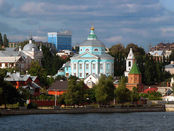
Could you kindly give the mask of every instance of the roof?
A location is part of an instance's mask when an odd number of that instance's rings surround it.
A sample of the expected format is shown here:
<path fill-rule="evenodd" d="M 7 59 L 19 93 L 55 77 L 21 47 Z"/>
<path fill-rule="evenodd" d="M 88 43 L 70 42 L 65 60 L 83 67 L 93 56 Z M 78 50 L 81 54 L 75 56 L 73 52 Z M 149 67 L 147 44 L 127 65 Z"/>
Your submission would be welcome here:
<path fill-rule="evenodd" d="M 159 89 L 157 88 L 148 88 L 144 90 L 143 93 L 148 93 L 155 92 Z"/>
<path fill-rule="evenodd" d="M 67 90 L 68 86 L 68 81 L 60 81 L 58 80 L 56 81 L 52 84 L 48 90 L 51 91 L 57 90 L 62 91 L 63 91 Z"/>
<path fill-rule="evenodd" d="M 140 72 L 138 67 L 136 63 L 137 62 L 135 62 L 132 67 L 129 73 L 130 74 L 141 74 L 141 72 Z"/>
<path fill-rule="evenodd" d="M 32 51 L 32 49 L 33 47 L 35 51 L 38 51 L 38 49 L 35 43 L 34 45 L 32 42 L 32 39 L 31 41 L 30 39 L 28 44 L 24 46 L 23 50 L 26 51 Z"/>
<path fill-rule="evenodd" d="M 0 57 L 0 62 L 10 63 L 14 63 L 18 61 L 21 57 L 22 56 L 9 56 L 5 57 Z"/>
<path fill-rule="evenodd" d="M 165 68 L 174 68 L 174 64 L 168 64 L 170 65 L 166 65 Z"/>
<path fill-rule="evenodd" d="M 80 42 L 80 46 L 96 46 L 99 47 L 97 46 L 101 47 L 105 47 L 105 45 L 103 44 L 104 43 L 99 40 L 86 40 L 84 41 L 81 43 Z"/>
<path fill-rule="evenodd" d="M 149 52 L 152 56 L 162 56 L 163 54 L 163 50 L 157 50 Z"/>

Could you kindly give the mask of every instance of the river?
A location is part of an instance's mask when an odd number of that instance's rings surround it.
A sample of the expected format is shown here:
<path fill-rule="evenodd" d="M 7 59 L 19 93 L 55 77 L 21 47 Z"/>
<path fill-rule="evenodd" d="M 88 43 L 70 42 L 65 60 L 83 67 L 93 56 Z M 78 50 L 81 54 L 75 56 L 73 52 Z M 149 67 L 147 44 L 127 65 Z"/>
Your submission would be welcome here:
<path fill-rule="evenodd" d="M 142 113 L 120 113 L 98 114 L 64 114 L 36 115 L 28 115 L 10 116 L 6 116 L 0 117 L 0 131 L 22 131 L 56 131 L 170 131 L 174 130 L 174 112 L 144 112 Z"/>

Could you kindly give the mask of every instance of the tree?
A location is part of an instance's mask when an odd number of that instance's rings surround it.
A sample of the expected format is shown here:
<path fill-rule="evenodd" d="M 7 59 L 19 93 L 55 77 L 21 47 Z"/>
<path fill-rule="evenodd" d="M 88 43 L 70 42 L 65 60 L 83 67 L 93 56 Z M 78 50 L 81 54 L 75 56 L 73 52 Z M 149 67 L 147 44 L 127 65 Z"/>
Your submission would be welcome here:
<path fill-rule="evenodd" d="M 68 87 L 67 91 L 65 95 L 65 103 L 68 105 L 79 105 L 84 103 L 85 99 L 85 88 L 84 88 L 85 86 L 83 82 L 84 81 L 77 81 L 78 78 L 74 77 L 70 77 L 72 78 L 69 78 L 68 83 Z"/>
<path fill-rule="evenodd" d="M 99 83 L 97 84 L 95 88 L 97 89 L 95 89 L 95 93 L 96 101 L 100 104 L 107 104 L 114 99 L 114 90 L 115 88 L 113 84 L 113 80 L 111 76 L 107 77 L 105 75 L 101 75 L 100 80 L 99 78 Z"/>
<path fill-rule="evenodd" d="M 4 34 L 4 40 L 3 38 L 4 44 L 2 44 L 6 47 L 10 46 L 9 45 L 9 42 L 6 34 Z"/>
<path fill-rule="evenodd" d="M 169 61 L 174 61 L 174 50 L 172 50 L 172 52 L 170 56 L 169 57 Z"/>
<path fill-rule="evenodd" d="M 66 61 L 65 61 L 55 54 L 56 53 L 51 52 L 49 48 L 45 46 L 42 46 L 43 56 L 42 61 L 41 59 L 42 66 L 45 70 L 48 75 L 52 75 L 56 74 L 56 73 L 62 66 Z"/>
<path fill-rule="evenodd" d="M 47 78 L 47 75 L 45 69 L 41 67 L 39 63 L 36 61 L 32 61 L 30 66 L 28 70 L 29 74 L 34 76 L 38 76 L 38 78 L 40 82 L 41 85 L 46 87 L 50 85 L 48 84 L 52 84 L 50 83 L 49 82 L 49 78 Z"/>
<path fill-rule="evenodd" d="M 123 75 L 126 68 L 126 67 L 125 63 L 126 65 L 125 56 L 125 49 L 123 45 L 121 44 L 117 44 L 113 46 L 110 48 L 110 53 L 114 58 L 114 75 L 117 76 L 121 76 Z"/>
<path fill-rule="evenodd" d="M 145 54 L 145 52 L 143 48 L 142 47 L 138 47 L 136 44 L 132 43 L 131 43 L 127 45 L 125 51 L 126 56 L 127 56 L 130 50 L 130 48 L 132 48 L 134 53 L 135 57 L 138 56 L 146 55 Z"/>
<path fill-rule="evenodd" d="M 130 94 L 131 101 L 132 103 L 137 102 L 140 98 L 139 94 L 138 89 L 134 87 L 132 91 L 131 92 L 131 96 Z"/>
<path fill-rule="evenodd" d="M 4 46 L 3 45 L 3 43 L 2 34 L 0 32 L 0 47 Z"/>
<path fill-rule="evenodd" d="M 131 91 L 130 93 L 129 89 L 126 88 L 126 78 L 122 77 L 119 83 L 118 88 L 116 88 L 115 93 L 116 101 L 119 103 L 129 102 L 130 101 L 130 97 Z"/>

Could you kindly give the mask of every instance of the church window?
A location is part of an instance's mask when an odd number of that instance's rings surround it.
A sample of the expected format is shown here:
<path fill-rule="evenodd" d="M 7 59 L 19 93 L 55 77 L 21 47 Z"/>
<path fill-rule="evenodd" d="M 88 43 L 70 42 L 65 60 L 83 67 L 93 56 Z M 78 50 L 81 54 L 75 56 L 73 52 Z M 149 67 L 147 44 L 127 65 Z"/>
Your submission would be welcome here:
<path fill-rule="evenodd" d="M 131 63 L 130 60 L 128 66 L 131 67 Z"/>
<path fill-rule="evenodd" d="M 80 77 L 82 77 L 82 73 L 80 73 Z"/>
<path fill-rule="evenodd" d="M 88 52 L 90 50 L 88 49 L 84 50 Z"/>
<path fill-rule="evenodd" d="M 94 49 L 94 51 L 98 51 L 98 49 Z"/>
<path fill-rule="evenodd" d="M 82 52 L 82 49 L 81 50 Z"/>
<path fill-rule="evenodd" d="M 76 70 L 76 64 L 74 64 L 74 70 Z"/>
<path fill-rule="evenodd" d="M 91 64 L 93 65 L 93 69 L 95 69 L 95 64 Z"/>
<path fill-rule="evenodd" d="M 100 64 L 100 68 L 102 71 L 103 67 L 103 64 Z"/>
<path fill-rule="evenodd" d="M 86 73 L 86 76 L 88 76 L 88 73 Z"/>
<path fill-rule="evenodd" d="M 82 69 L 82 64 L 80 64 L 80 69 Z"/>
<path fill-rule="evenodd" d="M 0 67 L 2 67 L 2 64 L 0 62 Z"/>
<path fill-rule="evenodd" d="M 76 73 L 74 73 L 74 76 L 76 76 Z"/>
<path fill-rule="evenodd" d="M 110 66 L 109 62 L 108 64 L 107 62 L 107 70 L 109 70 Z"/>
<path fill-rule="evenodd" d="M 69 77 L 69 73 L 66 73 L 66 77 Z"/>
<path fill-rule="evenodd" d="M 89 69 L 89 64 L 86 64 L 86 69 Z"/>

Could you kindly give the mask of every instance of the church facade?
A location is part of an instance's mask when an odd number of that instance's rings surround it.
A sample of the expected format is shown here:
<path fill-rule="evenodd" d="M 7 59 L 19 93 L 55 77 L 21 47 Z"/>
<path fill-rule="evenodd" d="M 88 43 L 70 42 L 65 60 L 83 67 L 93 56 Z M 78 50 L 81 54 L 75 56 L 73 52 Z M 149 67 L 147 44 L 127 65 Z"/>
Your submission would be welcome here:
<path fill-rule="evenodd" d="M 83 79 L 89 76 L 90 75 L 96 76 L 100 76 L 100 74 L 103 74 L 107 76 L 111 75 L 112 77 L 114 74 L 114 58 L 105 52 L 105 45 L 99 40 L 98 40 L 96 35 L 94 32 L 94 27 L 91 27 L 90 33 L 88 36 L 87 40 L 86 40 L 80 44 L 79 50 L 79 54 L 75 54 L 74 56 L 70 58 L 70 61 L 63 65 L 63 67 L 59 70 L 57 75 L 63 75 L 67 77 L 72 76 L 70 75 Z"/>

